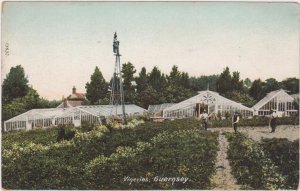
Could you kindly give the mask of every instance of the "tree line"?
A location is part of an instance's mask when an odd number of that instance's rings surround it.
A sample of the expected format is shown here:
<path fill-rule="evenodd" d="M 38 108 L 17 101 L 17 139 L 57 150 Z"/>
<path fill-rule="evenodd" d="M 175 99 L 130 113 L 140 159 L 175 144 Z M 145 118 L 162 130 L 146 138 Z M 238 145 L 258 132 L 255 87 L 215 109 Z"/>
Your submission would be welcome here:
<path fill-rule="evenodd" d="M 126 104 L 135 104 L 147 109 L 149 105 L 167 103 L 177 103 L 196 95 L 198 91 L 209 90 L 218 92 L 221 95 L 235 101 L 251 107 L 268 93 L 281 88 L 287 90 L 291 94 L 299 93 L 299 79 L 295 78 L 288 78 L 280 82 L 273 78 L 269 78 L 264 81 L 260 79 L 256 79 L 252 82 L 249 78 L 241 79 L 238 71 L 231 72 L 227 66 L 221 74 L 209 75 L 204 75 L 197 77 L 190 77 L 188 73 L 179 70 L 177 66 L 173 66 L 169 74 L 165 74 L 156 66 L 149 71 L 143 66 L 138 73 L 132 63 L 128 62 L 122 65 L 122 72 L 124 95 Z M 57 107 L 61 102 L 61 100 L 55 100 L 51 101 L 41 98 L 36 90 L 28 84 L 28 79 L 22 66 L 19 65 L 15 67 L 12 67 L 3 82 L 2 87 L 2 121 L 6 120 L 34 108 L 50 108 Z M 93 74 L 91 76 L 90 81 L 86 83 L 86 96 L 88 100 L 86 104 L 96 105 L 97 104 L 109 104 L 110 97 L 111 81 L 106 81 L 103 76 L 99 68 L 95 67 Z"/>
<path fill-rule="evenodd" d="M 169 74 L 164 74 L 156 65 L 152 70 L 147 72 L 144 66 L 138 74 L 133 64 L 129 62 L 123 64 L 122 67 L 123 87 L 125 96 L 125 102 L 129 104 L 136 104 L 147 109 L 149 105 L 165 103 L 177 103 L 196 95 L 198 91 L 202 91 L 207 89 L 218 92 L 221 95 L 235 101 L 251 107 L 260 100 L 268 93 L 283 88 L 281 89 L 287 90 L 289 94 L 294 94 L 299 93 L 299 79 L 295 78 L 288 78 L 279 82 L 274 78 L 270 78 L 263 81 L 260 79 L 256 79 L 252 82 L 249 78 L 241 79 L 239 71 L 230 72 L 230 70 L 227 66 L 220 75 L 203 75 L 199 77 L 189 77 L 188 73 L 179 70 L 177 66 L 173 66 Z M 87 97 L 91 104 L 109 104 L 109 90 L 108 92 L 110 82 L 106 82 L 101 72 L 97 66 L 91 78 L 91 81 L 86 84 Z"/>

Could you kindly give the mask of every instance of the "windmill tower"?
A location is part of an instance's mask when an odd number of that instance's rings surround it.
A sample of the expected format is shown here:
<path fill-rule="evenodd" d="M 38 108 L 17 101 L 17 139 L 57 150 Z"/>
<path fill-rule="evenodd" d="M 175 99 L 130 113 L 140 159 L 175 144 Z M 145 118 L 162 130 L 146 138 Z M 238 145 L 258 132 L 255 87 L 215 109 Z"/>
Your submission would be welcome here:
<path fill-rule="evenodd" d="M 114 35 L 113 50 L 115 57 L 115 64 L 112 82 L 111 87 L 110 105 L 112 105 L 111 115 L 118 115 L 118 109 L 120 105 L 122 109 L 122 120 L 123 124 L 126 124 L 127 122 L 125 112 L 124 98 L 123 85 L 121 72 L 120 59 L 119 46 L 119 42 L 117 38 L 117 34 L 115 33 Z M 115 108 L 115 112 L 114 110 Z"/>

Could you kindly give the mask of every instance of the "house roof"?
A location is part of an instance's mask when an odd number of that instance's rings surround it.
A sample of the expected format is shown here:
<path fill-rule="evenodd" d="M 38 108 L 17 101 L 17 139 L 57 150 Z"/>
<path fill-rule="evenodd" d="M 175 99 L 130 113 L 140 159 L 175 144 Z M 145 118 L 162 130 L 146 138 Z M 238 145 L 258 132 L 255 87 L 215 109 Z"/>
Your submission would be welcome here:
<path fill-rule="evenodd" d="M 86 94 L 84 93 L 73 93 L 75 94 L 70 94 L 72 95 L 68 96 L 68 99 L 84 99 L 82 100 L 86 99 Z"/>
<path fill-rule="evenodd" d="M 274 91 L 270 92 L 262 99 L 252 107 L 252 109 L 257 110 L 263 106 L 268 102 L 274 98 L 277 97 L 282 101 L 293 101 L 294 99 L 293 97 L 286 93 L 286 91 L 282 89 L 281 89 Z"/>

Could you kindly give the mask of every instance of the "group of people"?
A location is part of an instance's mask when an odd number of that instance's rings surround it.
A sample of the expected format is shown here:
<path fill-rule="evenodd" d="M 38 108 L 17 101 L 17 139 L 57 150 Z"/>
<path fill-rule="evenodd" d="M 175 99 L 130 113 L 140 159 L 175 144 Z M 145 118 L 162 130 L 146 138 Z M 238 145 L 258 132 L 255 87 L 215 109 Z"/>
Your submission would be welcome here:
<path fill-rule="evenodd" d="M 276 120 L 278 116 L 277 115 L 276 110 L 270 110 L 270 115 L 269 126 L 272 128 L 271 133 L 274 133 L 277 125 L 277 120 Z M 209 116 L 206 110 L 205 109 L 201 115 L 200 114 L 200 119 L 203 126 L 204 126 L 205 130 L 207 130 L 208 126 Z M 235 132 L 238 132 L 238 124 L 240 117 L 238 112 L 234 112 L 234 115 L 232 117 L 232 125 Z"/>

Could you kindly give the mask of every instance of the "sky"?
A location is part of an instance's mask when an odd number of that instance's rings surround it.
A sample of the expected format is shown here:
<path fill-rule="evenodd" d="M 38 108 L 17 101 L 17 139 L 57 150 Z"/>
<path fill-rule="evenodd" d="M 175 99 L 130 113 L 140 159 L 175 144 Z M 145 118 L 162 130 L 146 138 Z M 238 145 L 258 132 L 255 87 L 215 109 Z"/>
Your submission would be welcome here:
<path fill-rule="evenodd" d="M 78 92 L 85 92 L 85 84 L 90 81 L 90 77 L 97 65 L 107 81 L 111 78 L 114 67 L 114 57 L 112 49 L 113 35 L 116 31 L 120 42 L 121 63 L 130 62 L 134 65 L 138 73 L 143 66 L 150 72 L 154 66 L 158 66 L 164 73 L 168 74 L 173 65 L 177 65 L 180 71 L 188 72 L 190 76 L 220 74 L 227 65 L 231 71 L 239 71 L 242 79 L 249 77 L 252 80 L 259 78 L 264 80 L 272 77 L 280 81 L 288 77 L 299 77 L 299 5 L 295 3 L 199 2 L 4 2 L 2 9 L 2 63 L 1 68 L 2 82 L 12 66 L 23 65 L 30 84 L 37 90 L 41 97 L 49 99 L 60 99 L 71 94 L 72 86 L 76 86 Z M 9 55 L 5 55 L 5 49 L 9 49 Z"/>

